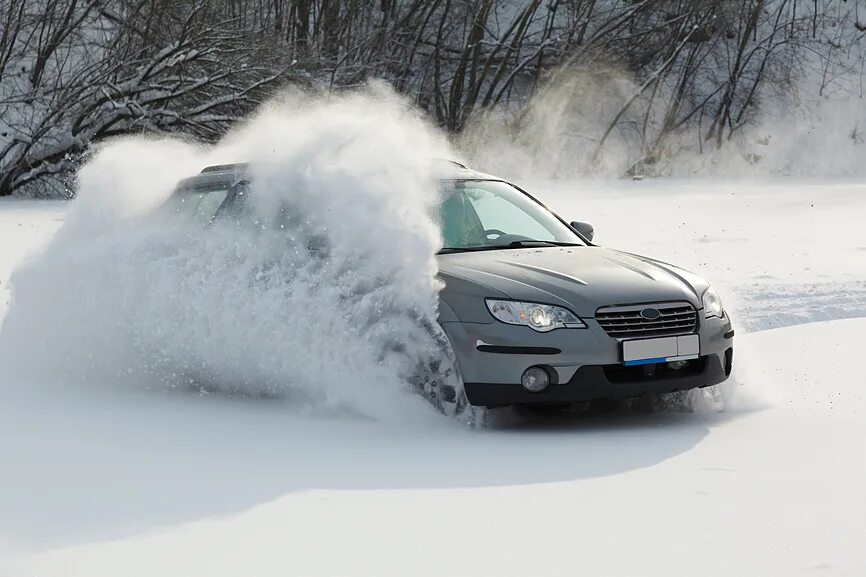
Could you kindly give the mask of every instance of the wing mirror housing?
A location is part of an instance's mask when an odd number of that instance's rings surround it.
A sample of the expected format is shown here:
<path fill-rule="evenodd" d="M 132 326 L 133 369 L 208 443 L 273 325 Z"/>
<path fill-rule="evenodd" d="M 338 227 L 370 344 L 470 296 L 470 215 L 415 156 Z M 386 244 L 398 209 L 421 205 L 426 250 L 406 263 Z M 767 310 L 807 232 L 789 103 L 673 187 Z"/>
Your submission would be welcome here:
<path fill-rule="evenodd" d="M 594 227 L 590 223 L 578 221 L 572 221 L 570 224 L 572 228 L 589 241 L 592 242 L 594 235 Z"/>

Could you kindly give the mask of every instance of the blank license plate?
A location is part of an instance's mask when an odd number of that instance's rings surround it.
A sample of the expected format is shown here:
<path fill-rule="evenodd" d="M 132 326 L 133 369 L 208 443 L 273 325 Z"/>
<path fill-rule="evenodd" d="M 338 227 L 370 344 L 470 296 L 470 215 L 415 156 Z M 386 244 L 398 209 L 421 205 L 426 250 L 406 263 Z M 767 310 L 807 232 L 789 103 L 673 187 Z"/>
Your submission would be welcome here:
<path fill-rule="evenodd" d="M 622 342 L 623 354 L 623 364 L 628 366 L 669 362 L 674 361 L 695 359 L 699 357 L 700 352 L 699 335 L 686 335 L 679 336 L 627 341 Z"/>

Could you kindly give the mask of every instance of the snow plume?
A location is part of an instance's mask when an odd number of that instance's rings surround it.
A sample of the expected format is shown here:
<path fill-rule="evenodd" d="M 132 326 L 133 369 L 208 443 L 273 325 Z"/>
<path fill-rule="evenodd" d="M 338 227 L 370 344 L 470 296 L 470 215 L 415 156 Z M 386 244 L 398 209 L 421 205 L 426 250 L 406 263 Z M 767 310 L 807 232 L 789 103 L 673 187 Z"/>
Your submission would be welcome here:
<path fill-rule="evenodd" d="M 46 252 L 13 275 L 13 300 L 0 336 L 0 351 L 16 351 L 2 361 L 22 371 L 40 371 L 62 384 L 78 381 L 97 385 L 217 389 L 248 394 L 286 395 L 319 406 L 347 409 L 380 419 L 406 412 L 393 410 L 396 404 L 424 405 L 418 396 L 403 394 L 418 358 L 437 353 L 433 335 L 438 294 L 435 254 L 442 241 L 429 215 L 438 195 L 433 158 L 450 156 L 444 138 L 387 89 L 374 86 L 358 93 L 324 99 L 295 95 L 276 101 L 213 149 L 176 141 L 129 139 L 104 145 L 81 171 L 79 191 L 66 223 Z M 197 173 L 206 164 L 254 160 L 248 219 L 243 222 L 216 222 L 212 227 L 172 220 L 158 208 L 179 178 Z"/>
<path fill-rule="evenodd" d="M 661 130 L 666 121 L 666 105 L 673 99 L 667 86 L 649 89 L 625 71 L 601 66 L 591 69 L 558 73 L 532 97 L 524 108 L 513 114 L 497 108 L 476 118 L 457 142 L 466 155 L 479 168 L 514 178 L 546 178 L 704 175 L 721 177 L 791 175 L 815 177 L 866 176 L 866 111 L 860 74 L 842 72 L 829 83 L 825 71 L 805 68 L 789 87 L 776 86 L 760 93 L 743 124 L 729 139 L 726 131 L 720 147 L 713 138 L 706 139 L 711 120 L 698 114 L 669 132 Z"/>
<path fill-rule="evenodd" d="M 597 144 L 609 124 L 632 94 L 640 88 L 626 74 L 608 67 L 598 67 L 592 70 L 568 72 L 561 71 L 539 89 L 523 109 L 514 116 L 496 108 L 475 119 L 462 136 L 459 145 L 480 168 L 515 178 L 561 178 L 595 174 L 616 175 L 626 171 L 634 160 L 632 135 L 616 132 L 609 135 L 601 152 L 596 151 Z"/>

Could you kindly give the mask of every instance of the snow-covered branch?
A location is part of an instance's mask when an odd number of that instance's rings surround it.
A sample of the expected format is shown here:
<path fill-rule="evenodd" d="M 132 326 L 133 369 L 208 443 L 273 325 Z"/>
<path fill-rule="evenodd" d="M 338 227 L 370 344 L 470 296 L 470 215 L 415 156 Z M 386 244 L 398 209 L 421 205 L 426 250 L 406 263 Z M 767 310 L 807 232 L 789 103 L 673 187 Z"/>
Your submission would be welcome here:
<path fill-rule="evenodd" d="M 559 104 L 602 110 L 596 133 L 580 132 L 594 145 L 585 155 L 591 164 L 617 138 L 635 139 L 645 166 L 664 154 L 670 134 L 692 130 L 695 140 L 719 148 L 752 120 L 764 100 L 794 91 L 798 75 L 818 76 L 822 95 L 844 89 L 844 83 L 864 71 L 866 10 L 843 0 L 445 0 L 113 0 L 5 0 L 0 3 L 0 195 L 21 191 L 42 194 L 65 192 L 64 179 L 90 145 L 103 138 L 133 132 L 179 132 L 212 141 L 262 102 L 275 86 L 291 82 L 322 91 L 359 86 L 373 78 L 386 80 L 450 132 L 464 132 L 492 114 L 500 114 L 500 124 L 518 134 L 523 118 L 532 118 L 531 101 L 554 85 L 564 94 Z M 591 79 L 606 79 L 600 88 Z"/>

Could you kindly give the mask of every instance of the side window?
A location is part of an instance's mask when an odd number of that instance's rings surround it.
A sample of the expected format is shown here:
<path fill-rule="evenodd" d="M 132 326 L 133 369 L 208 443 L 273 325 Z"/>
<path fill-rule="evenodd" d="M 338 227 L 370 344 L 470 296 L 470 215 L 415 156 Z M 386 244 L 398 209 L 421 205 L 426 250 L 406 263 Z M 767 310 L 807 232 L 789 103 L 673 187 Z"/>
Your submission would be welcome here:
<path fill-rule="evenodd" d="M 203 225 L 209 224 L 228 194 L 228 188 L 209 190 L 181 190 L 176 192 L 167 200 L 162 209 L 167 213 L 189 220 L 195 221 Z"/>
<path fill-rule="evenodd" d="M 200 198 L 195 216 L 197 221 L 201 224 L 205 225 L 211 222 L 220 206 L 228 195 L 228 189 L 202 193 L 199 194 Z"/>
<path fill-rule="evenodd" d="M 250 183 L 247 181 L 241 181 L 232 186 L 229 199 L 221 204 L 215 215 L 216 220 L 229 222 L 236 224 L 252 220 L 252 209 L 250 199 Z"/>

